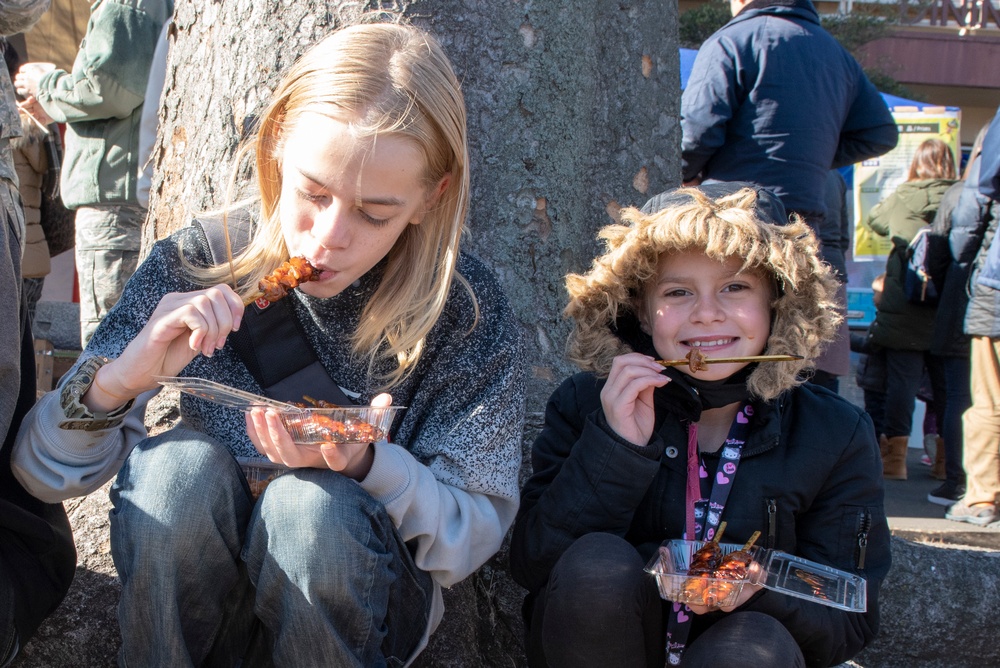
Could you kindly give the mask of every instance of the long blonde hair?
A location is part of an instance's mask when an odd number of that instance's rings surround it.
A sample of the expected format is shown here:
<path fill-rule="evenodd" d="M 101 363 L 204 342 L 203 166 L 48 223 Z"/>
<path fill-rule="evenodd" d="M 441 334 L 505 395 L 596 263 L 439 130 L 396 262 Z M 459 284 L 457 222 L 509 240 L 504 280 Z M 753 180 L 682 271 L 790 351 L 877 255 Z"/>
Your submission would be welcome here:
<path fill-rule="evenodd" d="M 716 260 L 739 256 L 743 261 L 742 271 L 756 271 L 774 281 L 777 290 L 772 305 L 772 324 L 765 353 L 802 355 L 803 361 L 759 365 L 746 381 L 749 391 L 765 401 L 802 382 L 800 371 L 810 366 L 824 345 L 834 339 L 841 318 L 836 309 L 837 282 L 830 267 L 818 258 L 819 243 L 811 229 L 798 218 L 786 226 L 763 222 L 756 213 L 757 194 L 750 188 L 713 200 L 697 189 L 680 189 L 676 194 L 689 196 L 689 200 L 647 215 L 632 207 L 622 212 L 622 224 L 608 225 L 598 233 L 607 245 L 606 253 L 596 258 L 589 273 L 566 275 L 566 285 L 570 298 L 564 314 L 575 321 L 568 343 L 568 357 L 581 368 L 603 376 L 609 372 L 613 358 L 632 349 L 616 334 L 620 317 L 634 317 L 641 307 L 645 286 L 654 277 L 660 256 L 695 249 Z"/>
<path fill-rule="evenodd" d="M 399 364 L 380 380 L 387 390 L 411 373 L 423 352 L 425 339 L 442 312 L 454 279 L 460 282 L 476 301 L 468 284 L 455 269 L 469 204 L 469 159 L 464 98 L 450 63 L 436 39 L 415 27 L 399 23 L 369 23 L 342 28 L 313 46 L 293 65 L 281 81 L 261 119 L 254 143 L 242 146 L 237 155 L 237 165 L 253 152 L 260 207 L 257 229 L 248 246 L 232 259 L 238 292 L 243 296 L 254 293 L 257 282 L 288 258 L 278 211 L 282 180 L 280 160 L 283 144 L 305 112 L 320 113 L 339 119 L 349 119 L 358 138 L 391 134 L 409 139 L 419 147 L 426 159 L 425 183 L 429 189 L 448 176 L 446 188 L 420 225 L 408 225 L 389 252 L 382 281 L 365 307 L 351 341 L 355 353 L 367 357 L 371 369 L 380 357 L 394 358 Z M 230 280 L 229 266 L 221 265 L 193 272 L 206 285 Z"/>

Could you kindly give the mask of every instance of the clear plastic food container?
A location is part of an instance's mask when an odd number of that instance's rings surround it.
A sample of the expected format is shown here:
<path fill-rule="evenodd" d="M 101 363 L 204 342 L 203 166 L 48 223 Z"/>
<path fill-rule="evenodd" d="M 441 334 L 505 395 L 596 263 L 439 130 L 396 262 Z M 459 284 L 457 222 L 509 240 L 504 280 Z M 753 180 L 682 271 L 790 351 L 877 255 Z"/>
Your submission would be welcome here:
<path fill-rule="evenodd" d="M 395 413 L 401 407 L 383 407 L 358 406 L 335 408 L 295 408 L 278 410 L 284 425 L 294 441 L 298 444 L 339 444 L 376 442 L 386 439 Z"/>
<path fill-rule="evenodd" d="M 744 585 L 749 579 L 749 570 L 759 554 L 759 548 L 752 547 L 743 552 L 749 559 L 745 568 L 715 570 L 712 575 L 690 575 L 689 571 L 696 554 L 708 543 L 700 541 L 671 540 L 663 543 L 644 569 L 656 577 L 661 597 L 670 601 L 714 607 L 732 605 L 738 598 Z M 719 543 L 718 547 L 723 561 L 728 556 L 743 550 L 743 546 L 738 544 Z"/>
<path fill-rule="evenodd" d="M 279 401 L 233 388 L 217 382 L 192 377 L 155 377 L 160 384 L 220 405 L 245 411 L 258 407 L 270 409 L 278 412 L 293 441 L 301 445 L 362 443 L 377 442 L 388 438 L 389 430 L 396 413 L 406 408 L 401 406 L 378 407 L 362 406 L 312 407 Z"/>
<path fill-rule="evenodd" d="M 264 458 L 236 457 L 238 462 L 247 480 L 253 498 L 257 499 L 271 481 L 292 469 Z"/>
<path fill-rule="evenodd" d="M 693 555 L 707 543 L 698 541 L 670 540 L 663 543 L 644 569 L 656 577 L 661 597 L 676 602 L 720 607 L 734 604 L 746 582 L 781 593 L 852 612 L 865 612 L 867 608 L 866 579 L 852 573 L 840 570 L 780 551 L 751 547 L 748 551 L 752 558 L 744 578 L 737 580 L 699 575 L 690 575 L 688 571 Z M 724 556 L 741 549 L 742 545 L 721 543 L 719 547 Z"/>

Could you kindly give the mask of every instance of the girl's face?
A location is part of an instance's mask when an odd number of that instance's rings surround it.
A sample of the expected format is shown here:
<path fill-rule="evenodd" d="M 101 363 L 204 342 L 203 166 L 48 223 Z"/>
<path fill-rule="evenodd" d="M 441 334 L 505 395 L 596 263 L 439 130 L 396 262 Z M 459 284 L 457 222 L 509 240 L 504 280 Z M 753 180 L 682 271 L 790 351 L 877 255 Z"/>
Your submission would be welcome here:
<path fill-rule="evenodd" d="M 412 141 L 396 135 L 382 135 L 373 140 L 356 138 L 347 124 L 319 113 L 305 112 L 287 137 L 280 155 L 282 184 L 278 208 L 284 239 L 291 256 L 303 255 L 321 271 L 320 281 L 303 283 L 299 289 L 312 296 L 324 298 L 337 295 L 377 264 L 390 250 L 409 225 L 419 225 L 428 209 L 446 187 L 447 176 L 429 193 L 424 182 L 426 167 L 422 153 Z"/>
<path fill-rule="evenodd" d="M 693 347 L 709 358 L 760 355 L 765 348 L 770 331 L 770 302 L 772 295 L 771 287 L 757 273 L 739 273 L 742 263 L 741 258 L 731 257 L 721 263 L 696 250 L 660 256 L 655 278 L 647 284 L 640 318 L 644 331 L 651 335 L 656 352 L 664 359 L 683 359 Z M 721 380 L 733 374 L 747 363 L 712 364 L 705 370 L 692 374 L 687 366 L 677 367 L 682 371 L 703 380 Z"/>

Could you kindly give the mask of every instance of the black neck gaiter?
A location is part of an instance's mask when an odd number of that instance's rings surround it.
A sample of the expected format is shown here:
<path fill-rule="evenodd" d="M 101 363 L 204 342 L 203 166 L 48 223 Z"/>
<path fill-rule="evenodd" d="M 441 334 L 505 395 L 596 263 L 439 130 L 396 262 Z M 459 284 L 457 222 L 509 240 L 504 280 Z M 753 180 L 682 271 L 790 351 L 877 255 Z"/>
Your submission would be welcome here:
<path fill-rule="evenodd" d="M 721 407 L 749 399 L 746 381 L 756 368 L 757 364 L 750 364 L 725 379 L 714 381 L 704 381 L 684 373 L 673 367 L 666 368 L 662 373 L 672 379 L 670 383 L 654 391 L 654 406 L 657 418 L 657 428 L 662 424 L 662 420 L 668 413 L 691 422 L 699 421 L 702 411 Z"/>

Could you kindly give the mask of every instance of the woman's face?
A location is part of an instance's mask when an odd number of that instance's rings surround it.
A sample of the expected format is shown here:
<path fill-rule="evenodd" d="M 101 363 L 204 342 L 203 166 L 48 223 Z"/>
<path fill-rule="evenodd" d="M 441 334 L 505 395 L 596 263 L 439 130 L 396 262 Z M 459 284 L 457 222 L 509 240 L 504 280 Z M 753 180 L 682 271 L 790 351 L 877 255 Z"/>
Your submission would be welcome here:
<path fill-rule="evenodd" d="M 661 255 L 655 277 L 645 288 L 644 307 L 639 315 L 644 330 L 651 335 L 656 352 L 664 359 L 683 359 L 695 347 L 708 358 L 760 355 L 765 348 L 770 331 L 770 313 L 771 287 L 756 273 L 739 273 L 742 263 L 741 258 L 731 257 L 721 263 L 697 251 Z M 721 380 L 733 374 L 747 363 L 713 364 L 693 375 L 687 366 L 680 366 L 680 370 L 703 380 Z"/>
<path fill-rule="evenodd" d="M 278 208 L 284 239 L 291 256 L 303 255 L 321 271 L 320 281 L 303 283 L 299 289 L 310 295 L 323 298 L 337 295 L 372 268 L 386 255 L 409 225 L 420 224 L 426 212 L 445 187 L 446 178 L 430 193 L 424 185 L 425 161 L 420 150 L 411 140 L 395 135 L 386 135 L 371 139 L 358 139 L 347 124 L 318 113 L 306 112 L 289 132 L 280 155 L 282 184 Z"/>

